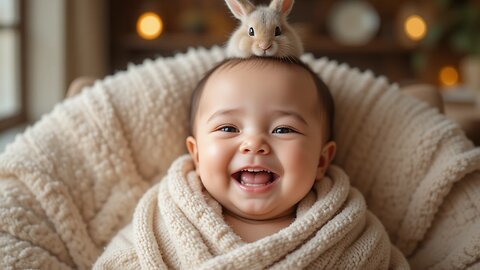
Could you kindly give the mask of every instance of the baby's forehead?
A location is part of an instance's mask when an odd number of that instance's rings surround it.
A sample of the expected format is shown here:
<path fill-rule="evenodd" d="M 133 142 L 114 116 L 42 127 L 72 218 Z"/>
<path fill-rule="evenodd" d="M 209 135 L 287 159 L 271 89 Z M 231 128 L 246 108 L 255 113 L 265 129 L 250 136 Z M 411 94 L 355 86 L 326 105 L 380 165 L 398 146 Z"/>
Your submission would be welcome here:
<path fill-rule="evenodd" d="M 327 86 L 320 79 L 310 68 L 299 59 L 283 59 L 263 57 L 243 59 L 238 58 L 229 59 L 219 64 L 206 75 L 198 85 L 192 96 L 192 101 L 190 113 L 190 126 L 194 129 L 198 113 L 204 115 L 205 109 L 215 107 L 224 101 L 215 97 L 210 88 L 214 88 L 213 92 L 219 93 L 230 87 L 240 85 L 245 86 L 244 81 L 254 83 L 247 85 L 264 92 L 256 86 L 266 81 L 269 89 L 276 89 L 271 87 L 271 82 L 276 82 L 275 86 L 283 86 L 285 82 L 295 88 L 296 93 L 304 97 L 308 96 L 306 102 L 311 106 L 301 106 L 307 108 L 312 108 L 308 111 L 315 111 L 323 126 L 325 123 L 330 130 L 334 112 L 333 100 Z M 242 87 L 233 90 L 238 94 L 242 92 Z M 278 96 L 277 92 L 269 91 L 270 96 Z M 230 104 L 237 101 L 230 99 Z M 301 92 L 308 93 L 307 95 L 300 94 Z M 269 99 L 265 103 L 271 103 Z M 210 97 L 205 98 L 205 94 Z M 200 107 L 205 108 L 200 111 Z"/>
<path fill-rule="evenodd" d="M 311 91 L 316 94 L 318 91 L 317 86 L 311 74 L 304 68 L 298 65 L 285 63 L 278 61 L 255 59 L 252 60 L 234 61 L 225 63 L 215 70 L 209 77 L 205 85 L 206 88 L 214 86 L 220 81 L 230 84 L 243 84 L 247 81 L 253 83 L 261 83 L 268 87 L 273 86 L 278 82 L 288 85 L 292 88 L 291 90 L 300 94 L 304 91 Z M 301 90 L 299 86 L 296 86 L 301 84 L 304 86 Z M 306 82 L 309 87 L 304 87 Z"/>
<path fill-rule="evenodd" d="M 255 59 L 249 59 L 228 61 L 219 66 L 209 77 L 205 83 L 204 88 L 216 87 L 219 82 L 229 85 L 241 84 L 244 85 L 248 83 L 270 87 L 288 86 L 293 93 L 301 95 L 308 95 L 318 97 L 318 86 L 312 74 L 305 68 L 297 64 L 294 64 L 283 61 L 257 58 Z"/>
<path fill-rule="evenodd" d="M 206 82 L 204 88 L 200 103 L 208 103 L 207 107 L 226 102 L 235 102 L 235 100 L 230 99 L 232 91 L 243 96 L 247 92 L 251 94 L 246 96 L 253 99 L 256 97 L 269 95 L 269 102 L 277 101 L 276 96 L 287 95 L 293 98 L 287 99 L 283 99 L 283 104 L 287 107 L 291 106 L 311 108 L 315 112 L 321 111 L 321 104 L 317 86 L 312 76 L 307 70 L 302 67 L 297 65 L 266 61 L 241 61 L 243 62 L 226 63 L 214 71 Z M 252 91 L 245 91 L 246 87 L 258 89 L 257 94 L 251 95 Z M 265 91 L 268 89 L 274 89 L 274 91 Z M 235 87 L 235 85 L 241 85 L 241 87 Z M 303 99 L 299 97 L 308 97 Z M 280 90 L 280 88 L 286 91 Z"/>
<path fill-rule="evenodd" d="M 268 71 L 283 70 L 281 71 L 285 72 L 292 74 L 299 74 L 310 75 L 308 71 L 300 66 L 299 65 L 289 64 L 287 62 L 277 61 L 279 60 L 274 61 L 269 59 L 262 60 L 261 58 L 256 58 L 254 59 L 248 59 L 237 61 L 236 60 L 228 61 L 221 65 L 212 75 L 225 73 L 234 71 L 243 70 L 249 70 L 253 72 L 258 72 L 259 70 Z"/>

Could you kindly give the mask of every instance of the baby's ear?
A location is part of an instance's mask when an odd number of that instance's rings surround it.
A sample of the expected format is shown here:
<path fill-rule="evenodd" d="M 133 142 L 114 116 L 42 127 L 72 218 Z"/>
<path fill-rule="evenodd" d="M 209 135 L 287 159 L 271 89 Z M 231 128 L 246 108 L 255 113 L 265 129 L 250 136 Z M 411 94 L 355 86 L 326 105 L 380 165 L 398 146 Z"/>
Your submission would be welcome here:
<path fill-rule="evenodd" d="M 196 140 L 193 136 L 190 136 L 186 138 L 186 146 L 189 153 L 191 157 L 192 158 L 196 168 L 198 168 L 198 150 Z"/>
<path fill-rule="evenodd" d="M 284 16 L 289 16 L 287 15 L 291 12 L 294 2 L 294 0 L 272 0 L 269 6 L 271 8 L 275 10 Z"/>
<path fill-rule="evenodd" d="M 255 7 L 250 1 L 246 0 L 225 0 L 226 3 L 229 8 L 233 14 L 237 19 L 241 20 L 252 12 L 255 8 Z"/>
<path fill-rule="evenodd" d="M 328 168 L 335 156 L 336 152 L 336 144 L 334 141 L 330 141 L 323 146 L 321 154 L 317 168 L 317 175 L 316 179 L 319 180 L 323 179 L 324 176 Z"/>

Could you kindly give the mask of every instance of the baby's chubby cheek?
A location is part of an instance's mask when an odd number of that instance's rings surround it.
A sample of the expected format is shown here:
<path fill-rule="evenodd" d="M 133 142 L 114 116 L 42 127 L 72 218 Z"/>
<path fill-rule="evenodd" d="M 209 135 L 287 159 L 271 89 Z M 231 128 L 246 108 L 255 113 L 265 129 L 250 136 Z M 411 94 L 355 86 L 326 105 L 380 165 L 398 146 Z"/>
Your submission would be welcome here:
<path fill-rule="evenodd" d="M 223 144 L 219 143 L 213 143 L 206 141 L 208 142 L 206 142 L 199 144 L 199 150 L 201 151 L 200 154 L 202 154 L 204 156 L 209 156 L 209 157 L 217 155 L 222 155 L 222 151 L 223 152 L 226 150 L 225 147 L 222 147 Z"/>
<path fill-rule="evenodd" d="M 303 173 L 312 171 L 316 171 L 318 163 L 319 153 L 312 150 L 319 146 L 314 145 L 300 144 L 296 146 L 287 148 L 279 158 L 281 159 L 284 166 L 288 166 L 288 168 L 284 168 L 292 172 L 301 172 Z"/>
<path fill-rule="evenodd" d="M 292 148 L 285 149 L 285 151 L 282 158 L 283 158 L 286 164 L 296 165 L 305 163 L 305 161 L 308 161 L 309 152 L 305 149 L 298 147 L 290 147 Z"/>
<path fill-rule="evenodd" d="M 214 144 L 207 144 L 209 143 L 199 146 L 199 167 L 204 167 L 207 171 L 216 168 L 221 167 L 224 163 L 228 163 L 225 147 L 221 147 L 220 145 Z"/>

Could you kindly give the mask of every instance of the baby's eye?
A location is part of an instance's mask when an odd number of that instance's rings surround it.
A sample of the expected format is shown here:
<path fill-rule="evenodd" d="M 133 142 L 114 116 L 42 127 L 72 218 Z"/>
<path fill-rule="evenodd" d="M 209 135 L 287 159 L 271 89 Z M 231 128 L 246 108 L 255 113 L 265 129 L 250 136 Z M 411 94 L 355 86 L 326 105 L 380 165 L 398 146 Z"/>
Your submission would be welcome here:
<path fill-rule="evenodd" d="M 277 127 L 279 128 L 275 128 L 272 132 L 273 133 L 296 133 L 296 131 L 290 128 L 286 127 Z"/>
<path fill-rule="evenodd" d="M 218 131 L 227 132 L 238 132 L 238 129 L 232 126 L 223 126 L 219 128 Z"/>

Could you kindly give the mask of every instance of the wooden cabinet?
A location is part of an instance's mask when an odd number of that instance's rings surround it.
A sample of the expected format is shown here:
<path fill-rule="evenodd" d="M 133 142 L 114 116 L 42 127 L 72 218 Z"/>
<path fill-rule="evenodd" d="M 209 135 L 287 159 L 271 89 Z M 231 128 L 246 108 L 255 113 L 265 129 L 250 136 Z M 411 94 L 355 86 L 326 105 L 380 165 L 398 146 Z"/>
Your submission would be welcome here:
<path fill-rule="evenodd" d="M 159 56 L 169 56 L 179 52 L 184 52 L 189 47 L 221 45 L 226 43 L 230 34 L 236 26 L 237 22 L 230 13 L 224 2 L 220 0 L 197 1 L 193 0 L 161 1 L 120 1 L 110 0 L 111 67 L 112 71 L 124 69 L 129 62 L 140 63 L 145 58 L 153 58 Z M 318 57 L 324 56 L 363 69 L 371 69 L 378 75 L 386 75 L 391 81 L 402 82 L 419 81 L 412 67 L 411 59 L 416 47 L 404 45 L 398 39 L 396 21 L 398 11 L 405 4 L 406 0 L 385 1 L 375 0 L 367 1 L 377 10 L 382 24 L 377 34 L 369 43 L 359 46 L 350 46 L 341 44 L 332 39 L 327 29 L 327 19 L 329 12 L 336 1 L 332 0 L 297 0 L 289 19 L 292 24 L 302 29 L 301 34 L 306 51 L 312 53 Z M 155 9 L 165 21 L 165 29 L 161 36 L 154 40 L 149 41 L 141 39 L 135 32 L 135 22 L 139 15 L 148 9 Z M 269 1 L 252 1 L 258 3 L 264 3 Z"/>

